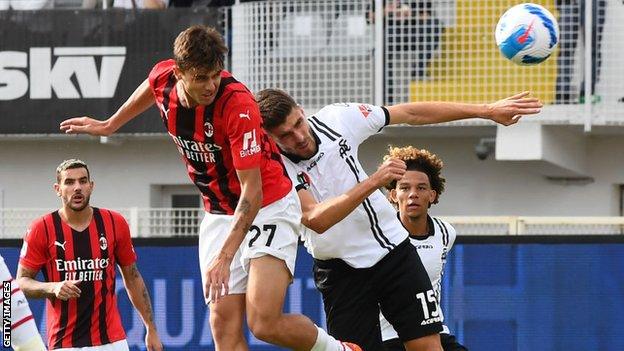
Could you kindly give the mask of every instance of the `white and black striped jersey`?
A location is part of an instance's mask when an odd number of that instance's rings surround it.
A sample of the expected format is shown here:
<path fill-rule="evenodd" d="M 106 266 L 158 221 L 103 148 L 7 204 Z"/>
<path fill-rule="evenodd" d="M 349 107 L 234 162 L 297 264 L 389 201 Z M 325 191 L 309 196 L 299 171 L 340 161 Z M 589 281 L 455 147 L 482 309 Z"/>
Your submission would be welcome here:
<path fill-rule="evenodd" d="M 305 187 L 310 191 L 316 200 L 320 202 L 343 194 L 368 177 L 357 158 L 359 145 L 370 136 L 375 134 L 389 123 L 389 115 L 386 108 L 364 104 L 343 103 L 326 106 L 308 119 L 312 132 L 318 143 L 318 152 L 307 161 L 284 153 L 284 163 L 289 174 L 298 188 Z M 408 233 L 397 218 L 395 210 L 381 191 L 377 190 L 343 220 L 321 235 L 307 229 L 302 236 L 308 250 L 314 258 L 321 260 L 337 258 L 341 259 L 354 268 L 366 268 L 372 266 L 408 237 Z"/>
<path fill-rule="evenodd" d="M 456 232 L 452 225 L 438 218 L 428 216 L 428 235 L 421 237 L 410 237 L 411 244 L 417 248 L 418 253 L 431 281 L 435 296 L 439 306 L 441 306 L 441 291 L 442 277 L 444 273 L 444 267 L 446 263 L 447 256 L 453 246 L 456 236 Z M 380 313 L 380 324 L 383 341 L 398 338 L 397 333 L 386 319 Z M 443 329 L 442 333 L 450 333 L 447 326 L 443 324 Z M 444 321 L 442 310 L 440 309 L 440 315 Z"/>

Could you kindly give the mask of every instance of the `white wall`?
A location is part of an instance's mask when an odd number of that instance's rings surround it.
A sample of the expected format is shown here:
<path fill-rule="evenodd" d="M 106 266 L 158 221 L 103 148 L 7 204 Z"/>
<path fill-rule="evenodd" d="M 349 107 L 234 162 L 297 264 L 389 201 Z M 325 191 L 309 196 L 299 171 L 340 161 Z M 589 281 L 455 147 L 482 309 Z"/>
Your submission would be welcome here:
<path fill-rule="evenodd" d="M 125 141 L 118 145 L 101 144 L 96 139 L 85 141 L 0 141 L 0 187 L 4 194 L 4 207 L 22 207 L 55 208 L 61 204 L 52 188 L 55 181 L 55 168 L 66 158 L 80 158 L 88 164 L 96 186 L 91 201 L 92 205 L 103 207 L 150 207 L 150 184 L 191 184 L 173 142 L 164 138 L 161 140 L 145 140 Z"/>
<path fill-rule="evenodd" d="M 404 145 L 409 143 L 429 149 L 440 156 L 445 163 L 444 175 L 447 179 L 447 190 L 432 211 L 440 215 L 516 215 L 539 216 L 610 216 L 619 214 L 618 185 L 624 182 L 624 138 L 616 135 L 591 137 L 587 143 L 589 168 L 595 182 L 585 185 L 564 185 L 551 182 L 521 163 L 503 162 L 491 160 L 479 161 L 474 154 L 474 146 L 480 138 L 476 136 L 456 136 L 452 138 L 437 137 L 417 138 L 419 134 L 415 127 L 414 138 L 375 136 L 360 147 L 360 160 L 369 172 L 376 167 L 389 144 Z M 163 138 L 162 140 L 143 140 L 125 141 L 120 145 L 102 145 L 97 140 L 77 141 L 0 141 L 0 187 L 4 195 L 3 207 L 30 207 L 57 208 L 60 202 L 51 188 L 54 181 L 56 167 L 64 158 L 79 157 L 90 165 L 96 187 L 92 200 L 92 205 L 112 208 L 133 207 L 150 207 L 150 202 L 150 184 L 190 184 L 184 167 L 172 142 Z"/>

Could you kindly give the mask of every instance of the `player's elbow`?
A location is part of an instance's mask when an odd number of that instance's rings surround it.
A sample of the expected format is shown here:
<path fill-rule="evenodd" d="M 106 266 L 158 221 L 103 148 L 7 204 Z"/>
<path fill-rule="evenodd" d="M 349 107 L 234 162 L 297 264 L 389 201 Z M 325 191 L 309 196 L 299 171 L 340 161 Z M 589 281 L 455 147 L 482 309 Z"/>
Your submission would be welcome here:
<path fill-rule="evenodd" d="M 18 277 L 16 280 L 17 285 L 23 293 L 27 298 L 34 298 L 38 297 L 36 295 L 31 288 L 30 279 L 31 278 L 25 277 Z"/>
<path fill-rule="evenodd" d="M 251 189 L 253 189 L 251 196 L 251 200 L 252 198 L 258 206 L 260 208 L 263 202 L 263 195 L 262 186 L 260 185 Z"/>
<path fill-rule="evenodd" d="M 124 277 L 123 283 L 126 289 L 127 293 L 131 300 L 135 297 L 139 297 L 143 295 L 142 292 L 146 289 L 142 278 L 138 277 Z"/>
<path fill-rule="evenodd" d="M 312 213 L 303 213 L 301 221 L 303 225 L 317 233 L 322 234 L 329 229 L 330 226 L 319 216 Z"/>
<path fill-rule="evenodd" d="M 264 194 L 262 190 L 262 186 L 261 185 L 257 187 L 257 195 L 256 195 L 259 202 L 260 203 L 264 202 L 263 201 L 263 198 Z"/>
<path fill-rule="evenodd" d="M 422 115 L 412 113 L 410 114 L 404 118 L 404 124 L 416 126 L 420 125 L 424 125 L 428 124 L 428 121 Z"/>
<path fill-rule="evenodd" d="M 246 183 L 241 185 L 241 198 L 238 207 L 242 205 L 245 207 L 255 208 L 259 209 L 262 205 L 263 201 L 263 193 L 261 184 L 252 184 Z"/>

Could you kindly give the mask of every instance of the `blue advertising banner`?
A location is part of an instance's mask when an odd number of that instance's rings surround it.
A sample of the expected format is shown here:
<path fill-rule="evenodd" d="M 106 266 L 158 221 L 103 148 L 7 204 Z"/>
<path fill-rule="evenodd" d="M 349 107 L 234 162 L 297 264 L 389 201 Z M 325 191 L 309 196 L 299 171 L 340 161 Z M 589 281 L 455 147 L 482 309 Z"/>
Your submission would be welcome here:
<path fill-rule="evenodd" d="M 624 350 L 624 278 L 624 244 L 510 244 L 498 243 L 494 244 L 457 244 L 451 253 L 447 264 L 442 296 L 446 322 L 454 334 L 471 350 L 487 351 L 494 350 L 518 351 L 529 350 L 553 351 Z M 139 267 L 151 294 L 156 322 L 166 350 L 214 350 L 209 324 L 209 315 L 203 302 L 197 255 L 195 246 L 138 246 Z M 324 316 L 321 299 L 314 286 L 311 270 L 312 261 L 304 248 L 300 248 L 295 279 L 289 290 L 285 308 L 286 312 L 303 313 L 324 327 Z M 132 307 L 124 291 L 123 282 L 118 274 L 118 302 L 131 350 L 144 350 L 143 339 L 144 329 L 138 314 Z M 0 252 L 11 269 L 15 273 L 19 250 L 15 247 L 1 247 Z M 45 332 L 43 315 L 44 301 L 30 300 L 30 304 L 41 330 Z M 251 349 L 260 351 L 279 350 L 256 339 L 247 332 Z"/>

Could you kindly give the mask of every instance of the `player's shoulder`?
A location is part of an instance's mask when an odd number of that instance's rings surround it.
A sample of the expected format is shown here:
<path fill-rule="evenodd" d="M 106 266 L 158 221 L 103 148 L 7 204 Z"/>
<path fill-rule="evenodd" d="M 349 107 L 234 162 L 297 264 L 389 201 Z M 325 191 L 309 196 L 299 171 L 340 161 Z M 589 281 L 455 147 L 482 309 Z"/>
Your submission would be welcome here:
<path fill-rule="evenodd" d="M 159 62 L 154 65 L 149 75 L 149 79 L 153 86 L 155 82 L 160 81 L 158 78 L 169 75 L 173 73 L 173 69 L 175 65 L 175 61 L 173 59 L 164 60 Z"/>
<path fill-rule="evenodd" d="M 439 226 L 439 230 L 446 234 L 451 235 L 456 235 L 456 231 L 453 225 L 447 221 L 439 217 L 437 217 L 431 216 L 432 220 Z"/>
<path fill-rule="evenodd" d="M 234 104 L 247 104 L 251 103 L 254 104 L 256 103 L 254 95 L 251 92 L 246 86 L 246 85 L 239 81 L 229 72 L 225 70 L 221 70 L 221 85 L 220 90 L 222 91 L 218 99 L 229 105 Z"/>
<path fill-rule="evenodd" d="M 313 115 L 308 118 L 313 121 L 318 120 L 331 123 L 334 125 L 339 125 L 343 123 L 347 123 L 348 116 L 352 116 L 356 110 L 357 104 L 353 103 L 335 103 L 328 105 L 324 106 Z"/>
<path fill-rule="evenodd" d="M 38 217 L 31 221 L 29 225 L 25 234 L 25 239 L 31 238 L 35 236 L 37 237 L 47 232 L 46 225 L 50 224 L 54 221 L 53 216 L 56 211 L 54 212 L 50 212 Z"/>
<path fill-rule="evenodd" d="M 124 216 L 120 212 L 106 208 L 93 208 L 98 210 L 102 216 L 110 216 L 111 219 L 116 222 L 121 222 L 125 223 L 127 222 Z"/>
<path fill-rule="evenodd" d="M 370 114 L 374 112 L 374 105 L 355 102 L 346 102 L 342 103 L 334 103 L 326 106 L 319 110 L 316 115 L 317 115 L 319 119 L 336 119 L 339 124 L 341 122 L 349 124 L 353 119 L 361 120 L 365 120 Z"/>
<path fill-rule="evenodd" d="M 164 60 L 159 62 L 154 65 L 152 69 L 152 73 L 159 74 L 164 74 L 172 72 L 175 65 L 175 61 L 172 59 L 167 59 L 169 60 Z"/>
<path fill-rule="evenodd" d="M 29 229 L 32 230 L 39 230 L 44 228 L 46 224 L 46 221 L 52 220 L 51 219 L 54 212 L 50 212 L 50 213 L 45 214 L 34 219 L 31 223 Z"/>
<path fill-rule="evenodd" d="M 323 112 L 324 113 L 347 113 L 353 110 L 357 109 L 357 108 L 360 104 L 361 103 L 349 102 L 341 102 L 337 103 L 333 103 L 325 106 L 319 110 L 319 113 Z"/>
<path fill-rule="evenodd" d="M 239 81 L 228 71 L 222 69 L 221 74 L 221 83 L 223 91 L 223 95 L 235 93 L 241 93 L 240 95 L 238 94 L 234 97 L 245 98 L 249 98 L 254 99 L 254 96 L 246 86 L 246 85 Z"/>
<path fill-rule="evenodd" d="M 231 78 L 235 79 L 232 74 L 232 73 L 226 70 L 222 70 L 220 74 L 221 78 L 222 79 L 226 79 Z"/>

